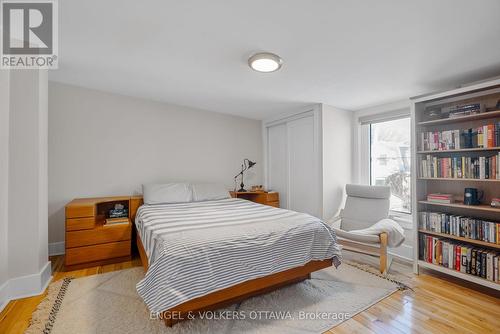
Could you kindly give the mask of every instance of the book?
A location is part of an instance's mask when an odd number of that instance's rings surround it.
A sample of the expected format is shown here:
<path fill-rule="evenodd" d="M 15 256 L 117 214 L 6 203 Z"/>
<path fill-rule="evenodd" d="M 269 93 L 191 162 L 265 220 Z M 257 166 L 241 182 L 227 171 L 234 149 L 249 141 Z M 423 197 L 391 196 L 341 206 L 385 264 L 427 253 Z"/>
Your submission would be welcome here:
<path fill-rule="evenodd" d="M 467 267 L 468 267 L 467 263 L 467 259 L 468 247 L 467 249 L 464 245 L 462 248 L 461 246 L 461 259 L 460 268 L 460 272 L 465 273 L 467 272 Z"/>
<path fill-rule="evenodd" d="M 471 266 L 471 272 L 469 272 L 473 275 L 475 275 L 477 274 L 476 269 L 477 250 L 478 249 L 472 249 Z"/>
<path fill-rule="evenodd" d="M 471 268 L 472 252 L 472 248 L 466 248 L 466 273 L 469 274 L 471 273 Z"/>
<path fill-rule="evenodd" d="M 428 198 L 428 202 L 438 203 L 447 204 L 451 204 L 452 202 L 452 200 L 448 199 L 440 199 L 432 198 Z"/>
<path fill-rule="evenodd" d="M 495 147 L 496 143 L 495 132 L 495 125 L 491 124 L 489 124 L 485 127 L 487 127 L 487 146 L 488 148 Z"/>
<path fill-rule="evenodd" d="M 427 201 L 431 202 L 440 203 L 449 204 L 453 202 L 453 195 L 451 194 L 443 194 L 437 193 L 435 194 L 428 194 L 427 197 Z"/>
<path fill-rule="evenodd" d="M 494 269 L 494 280 L 495 282 L 499 282 L 500 280 L 500 274 L 499 269 L 500 261 L 500 257 L 499 255 L 495 255 L 493 259 L 494 265 L 493 263 Z"/>
<path fill-rule="evenodd" d="M 499 244 L 500 244 L 500 226 L 497 225 L 497 229 L 496 232 L 497 230 L 496 239 L 496 243 Z"/>
<path fill-rule="evenodd" d="M 487 260 L 487 253 L 488 253 L 485 249 L 481 254 L 481 266 L 482 264 L 481 272 L 481 276 L 482 278 L 486 278 Z"/>
<path fill-rule="evenodd" d="M 493 259 L 494 253 L 490 252 L 487 253 L 486 270 L 486 279 L 493 281 L 493 268 L 494 264 L 493 263 Z"/>

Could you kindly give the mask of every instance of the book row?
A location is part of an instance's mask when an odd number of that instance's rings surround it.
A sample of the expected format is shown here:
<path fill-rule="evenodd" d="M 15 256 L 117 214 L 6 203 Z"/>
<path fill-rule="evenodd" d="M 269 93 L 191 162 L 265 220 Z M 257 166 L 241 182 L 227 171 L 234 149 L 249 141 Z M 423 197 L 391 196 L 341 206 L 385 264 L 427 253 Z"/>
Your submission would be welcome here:
<path fill-rule="evenodd" d="M 477 128 L 473 128 L 456 130 L 425 132 L 420 133 L 420 150 L 431 151 L 448 150 L 472 148 L 488 148 L 500 146 L 500 122 L 496 122 L 498 123 L 485 125 Z"/>
<path fill-rule="evenodd" d="M 454 215 L 446 213 L 423 211 L 425 212 L 419 212 L 419 229 L 427 231 L 447 234 L 455 236 L 488 242 L 496 244 L 500 244 L 500 223 L 496 222 L 458 215 Z"/>
<path fill-rule="evenodd" d="M 486 249 L 487 248 L 472 247 L 469 245 L 427 235 L 419 234 L 419 259 L 429 263 L 431 263 L 464 273 L 480 277 L 495 282 L 499 282 L 499 269 L 500 253 Z"/>
<path fill-rule="evenodd" d="M 497 154 L 492 156 L 470 157 L 463 156 L 447 157 L 441 158 L 429 155 L 424 156 L 420 160 L 420 177 L 427 178 L 457 178 L 480 179 L 500 179 L 500 152 Z"/>

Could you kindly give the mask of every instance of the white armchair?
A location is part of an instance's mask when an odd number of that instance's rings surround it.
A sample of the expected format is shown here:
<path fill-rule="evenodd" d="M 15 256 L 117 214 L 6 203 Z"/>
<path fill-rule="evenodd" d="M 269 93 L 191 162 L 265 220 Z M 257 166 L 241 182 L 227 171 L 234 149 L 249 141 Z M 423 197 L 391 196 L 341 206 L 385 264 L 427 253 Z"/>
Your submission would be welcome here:
<path fill-rule="evenodd" d="M 347 184 L 346 189 L 347 197 L 344 209 L 340 211 L 339 216 L 333 218 L 330 222 L 341 244 L 347 249 L 368 254 L 380 256 L 380 272 L 385 274 L 390 266 L 390 260 L 387 253 L 388 241 L 388 236 L 387 232 L 382 232 L 375 234 L 373 231 L 367 230 L 380 221 L 388 218 L 389 214 L 390 196 L 390 188 L 383 186 L 372 186 Z"/>

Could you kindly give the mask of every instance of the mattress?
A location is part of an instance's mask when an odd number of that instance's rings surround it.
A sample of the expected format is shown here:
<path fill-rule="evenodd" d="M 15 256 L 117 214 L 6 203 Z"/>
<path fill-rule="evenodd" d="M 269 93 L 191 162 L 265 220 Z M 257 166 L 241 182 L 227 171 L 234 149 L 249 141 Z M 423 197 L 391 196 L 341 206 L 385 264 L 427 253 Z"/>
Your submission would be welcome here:
<path fill-rule="evenodd" d="M 304 265 L 312 260 L 332 259 L 337 267 L 340 263 L 341 255 L 334 231 L 319 219 L 310 215 L 263 205 L 240 199 L 225 199 L 213 201 L 169 204 L 143 205 L 139 208 L 136 217 L 136 227 L 149 261 L 149 267 L 144 279 L 137 284 L 137 290 L 151 312 L 162 312 L 187 301 L 243 282 Z"/>

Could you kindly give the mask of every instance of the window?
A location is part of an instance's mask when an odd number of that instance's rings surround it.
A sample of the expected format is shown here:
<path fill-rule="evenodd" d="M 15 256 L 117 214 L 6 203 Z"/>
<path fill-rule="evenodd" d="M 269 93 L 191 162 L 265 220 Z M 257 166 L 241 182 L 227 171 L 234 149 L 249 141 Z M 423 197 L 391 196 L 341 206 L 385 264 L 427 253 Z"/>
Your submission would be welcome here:
<path fill-rule="evenodd" d="M 369 130 L 370 146 L 370 185 L 386 185 L 391 187 L 391 197 L 390 210 L 405 213 L 411 213 L 411 184 L 410 171 L 411 153 L 410 136 L 411 138 L 410 117 L 385 121 L 370 124 Z"/>

